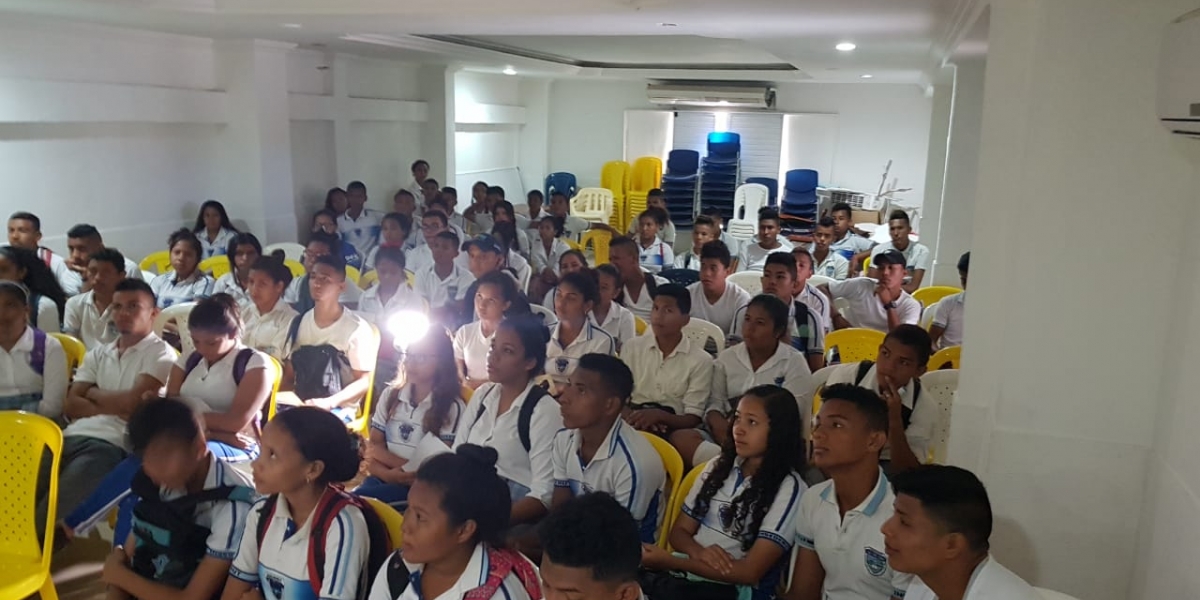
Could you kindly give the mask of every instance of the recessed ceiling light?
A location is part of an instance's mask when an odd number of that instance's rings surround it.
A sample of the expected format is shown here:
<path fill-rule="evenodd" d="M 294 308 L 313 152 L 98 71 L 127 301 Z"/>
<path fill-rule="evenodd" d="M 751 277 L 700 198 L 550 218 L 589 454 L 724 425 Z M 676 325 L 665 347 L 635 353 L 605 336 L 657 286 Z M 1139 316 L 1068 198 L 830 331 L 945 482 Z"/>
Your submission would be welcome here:
<path fill-rule="evenodd" d="M 503 69 L 503 74 L 508 75 L 516 75 L 517 73 L 516 69 L 512 66 L 508 66 Z"/>
<path fill-rule="evenodd" d="M 848 52 L 852 51 L 856 49 L 856 44 L 851 42 L 842 42 L 835 45 L 836 50 L 844 52 Z"/>
<path fill-rule="evenodd" d="M 669 22 L 661 22 L 657 24 L 661 27 L 675 27 L 679 26 L 675 23 Z"/>
<path fill-rule="evenodd" d="M 291 29 L 301 29 L 303 24 L 296 23 L 283 23 L 280 27 Z"/>
<path fill-rule="evenodd" d="M 865 74 L 861 75 L 862 80 L 863 79 L 869 79 L 873 78 L 873 75 L 869 74 Z"/>
<path fill-rule="evenodd" d="M 729 101 L 725 100 L 719 100 L 718 103 L 718 105 L 725 106 L 729 105 Z"/>

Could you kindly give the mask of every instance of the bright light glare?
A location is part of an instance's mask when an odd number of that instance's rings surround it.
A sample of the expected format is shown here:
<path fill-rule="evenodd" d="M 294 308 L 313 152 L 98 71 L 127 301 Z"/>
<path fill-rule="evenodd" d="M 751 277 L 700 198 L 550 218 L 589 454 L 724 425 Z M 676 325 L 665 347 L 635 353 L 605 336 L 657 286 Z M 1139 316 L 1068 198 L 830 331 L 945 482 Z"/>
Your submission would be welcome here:
<path fill-rule="evenodd" d="M 835 46 L 836 50 L 844 52 L 848 52 L 852 51 L 856 49 L 856 44 L 851 42 L 841 42 Z"/>
<path fill-rule="evenodd" d="M 516 75 L 517 73 L 516 69 L 515 68 L 511 66 L 507 66 L 502 72 L 506 75 Z"/>
<path fill-rule="evenodd" d="M 430 324 L 428 317 L 424 313 L 417 311 L 402 311 L 395 314 L 388 319 L 387 328 L 393 337 L 393 345 L 397 350 L 404 351 L 411 345 L 423 338 L 429 330 Z"/>

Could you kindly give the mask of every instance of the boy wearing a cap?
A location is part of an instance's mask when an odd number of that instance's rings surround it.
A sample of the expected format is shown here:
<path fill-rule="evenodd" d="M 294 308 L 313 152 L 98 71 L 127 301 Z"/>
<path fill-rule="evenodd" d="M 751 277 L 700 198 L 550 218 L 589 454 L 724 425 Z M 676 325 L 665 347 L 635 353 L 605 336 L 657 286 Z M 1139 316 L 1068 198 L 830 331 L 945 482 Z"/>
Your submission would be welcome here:
<path fill-rule="evenodd" d="M 902 210 L 893 210 L 889 217 L 889 232 L 891 240 L 874 247 L 871 252 L 873 262 L 878 254 L 888 250 L 899 251 L 906 258 L 907 280 L 903 286 L 904 290 L 911 293 L 920 287 L 924 276 L 930 265 L 931 259 L 931 253 L 927 247 L 909 238 L 912 230 L 908 214 Z M 873 265 L 870 271 L 873 277 L 876 270 Z"/>
<path fill-rule="evenodd" d="M 842 297 L 850 303 L 850 314 L 844 317 L 831 301 L 831 315 L 835 329 L 854 327 L 867 328 L 887 332 L 902 324 L 916 324 L 920 318 L 922 306 L 901 287 L 906 273 L 906 260 L 903 254 L 893 249 L 877 254 L 873 263 L 876 268 L 878 279 L 863 277 L 849 279 L 818 287 L 832 301 Z"/>
<path fill-rule="evenodd" d="M 462 302 L 459 314 L 459 323 L 464 324 L 472 322 L 476 319 L 475 312 L 475 296 L 479 285 L 478 280 L 482 279 L 484 275 L 494 272 L 501 271 L 511 276 L 514 280 L 519 282 L 513 270 L 507 266 L 508 251 L 500 241 L 490 234 L 481 234 L 465 241 L 461 247 L 468 257 L 469 270 L 476 280 L 467 289 L 462 298 Z M 523 299 L 524 292 L 522 291 L 522 301 L 528 303 Z"/>

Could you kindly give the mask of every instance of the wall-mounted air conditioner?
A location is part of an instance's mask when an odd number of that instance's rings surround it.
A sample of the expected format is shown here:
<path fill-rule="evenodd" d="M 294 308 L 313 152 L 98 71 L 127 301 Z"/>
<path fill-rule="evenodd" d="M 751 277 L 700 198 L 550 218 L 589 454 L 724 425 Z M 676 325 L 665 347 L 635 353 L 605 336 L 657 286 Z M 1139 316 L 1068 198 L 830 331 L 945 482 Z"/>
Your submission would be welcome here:
<path fill-rule="evenodd" d="M 651 84 L 647 86 L 647 97 L 651 103 L 669 106 L 723 108 L 760 109 L 773 108 L 775 100 L 775 90 L 765 85 L 744 86 L 699 84 L 669 84 Z"/>
<path fill-rule="evenodd" d="M 1179 18 L 1169 25 L 1165 36 L 1159 70 L 1159 89 L 1158 112 L 1164 126 L 1173 133 L 1200 138 L 1200 39 L 1200 8 Z"/>

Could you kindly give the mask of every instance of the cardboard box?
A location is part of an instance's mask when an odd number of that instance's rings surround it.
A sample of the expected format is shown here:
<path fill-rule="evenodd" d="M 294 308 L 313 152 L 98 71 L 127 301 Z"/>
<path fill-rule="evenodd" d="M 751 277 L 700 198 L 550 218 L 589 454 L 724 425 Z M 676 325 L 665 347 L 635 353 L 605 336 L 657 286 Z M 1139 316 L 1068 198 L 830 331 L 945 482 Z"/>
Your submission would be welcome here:
<path fill-rule="evenodd" d="M 852 220 L 855 224 L 864 223 L 883 224 L 883 215 L 882 211 L 873 211 L 856 209 L 851 211 L 852 215 Z"/>

